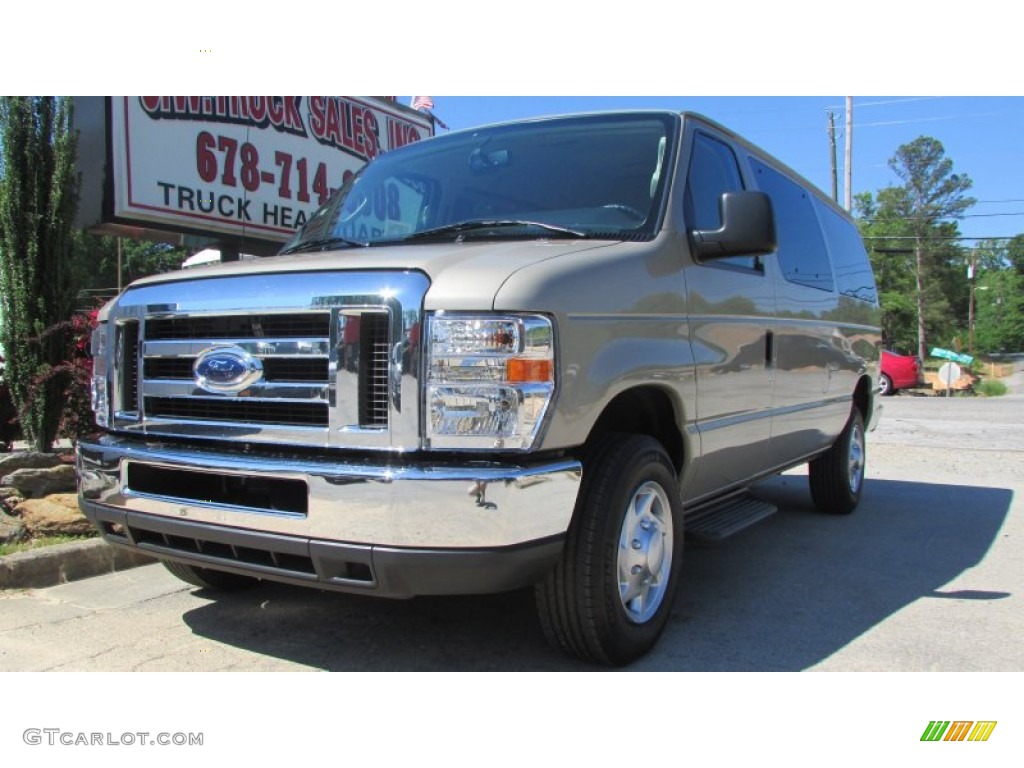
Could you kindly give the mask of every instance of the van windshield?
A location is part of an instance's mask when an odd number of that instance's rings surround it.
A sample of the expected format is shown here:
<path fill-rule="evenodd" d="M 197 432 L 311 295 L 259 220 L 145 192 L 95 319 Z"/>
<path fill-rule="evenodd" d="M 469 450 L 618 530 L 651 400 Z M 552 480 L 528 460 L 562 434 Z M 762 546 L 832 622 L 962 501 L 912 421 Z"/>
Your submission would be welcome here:
<path fill-rule="evenodd" d="M 641 240 L 653 238 L 663 214 L 668 165 L 679 117 L 655 112 L 546 119 L 458 132 L 411 144 L 378 157 L 342 186 L 283 249 L 282 253 L 348 246 L 515 237 L 556 237 Z"/>

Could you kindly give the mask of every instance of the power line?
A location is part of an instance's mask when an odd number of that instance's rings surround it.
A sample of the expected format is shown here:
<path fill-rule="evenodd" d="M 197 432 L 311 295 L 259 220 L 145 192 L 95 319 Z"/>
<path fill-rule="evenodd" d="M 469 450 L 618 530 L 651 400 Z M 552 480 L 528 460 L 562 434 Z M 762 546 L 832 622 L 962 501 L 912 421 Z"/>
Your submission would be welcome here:
<path fill-rule="evenodd" d="M 932 100 L 942 98 L 950 98 L 943 96 L 928 96 L 924 97 L 914 97 L 894 99 L 872 102 L 857 103 L 856 107 L 870 107 L 927 100 Z M 827 109 L 842 109 L 842 106 L 835 106 L 833 107 L 827 107 Z"/>
<path fill-rule="evenodd" d="M 1015 236 L 1000 235 L 998 236 L 978 236 L 928 235 L 919 237 L 913 236 L 887 236 L 883 235 L 869 236 L 862 236 L 862 240 L 905 240 L 909 241 L 920 240 L 958 240 L 970 241 L 993 240 L 1012 240 Z"/>
<path fill-rule="evenodd" d="M 867 223 L 913 222 L 914 221 L 930 221 L 932 217 L 925 216 L 911 217 L 878 218 L 866 218 L 857 220 Z M 984 218 L 1010 216 L 1024 216 L 1024 212 L 1005 212 L 1001 213 L 975 214 L 966 214 L 955 217 L 950 217 L 950 220 L 958 220 L 972 218 Z M 939 220 L 939 223 L 947 220 Z"/>
<path fill-rule="evenodd" d="M 859 123 L 854 126 L 858 128 L 903 125 L 928 122 L 947 121 L 965 118 L 982 117 L 1001 117 L 1003 113 L 995 112 L 990 113 L 976 113 L 929 117 L 924 117 L 902 120 L 882 121 L 870 123 Z"/>
<path fill-rule="evenodd" d="M 973 214 L 964 215 L 962 218 L 981 218 L 1005 216 L 1020 216 L 1024 215 L 1024 212 L 1006 212 L 1004 213 Z"/>

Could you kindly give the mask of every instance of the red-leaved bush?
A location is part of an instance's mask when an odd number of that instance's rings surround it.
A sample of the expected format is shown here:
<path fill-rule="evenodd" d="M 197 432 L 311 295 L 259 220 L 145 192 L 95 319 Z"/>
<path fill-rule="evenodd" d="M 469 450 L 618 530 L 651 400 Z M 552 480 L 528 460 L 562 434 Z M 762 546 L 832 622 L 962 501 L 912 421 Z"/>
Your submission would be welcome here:
<path fill-rule="evenodd" d="M 90 403 L 90 391 L 93 366 L 90 351 L 91 334 L 97 323 L 98 310 L 74 314 L 71 319 L 55 324 L 40 334 L 39 342 L 58 334 L 66 350 L 61 363 L 48 369 L 35 379 L 33 389 L 40 388 L 45 383 L 56 380 L 62 384 L 64 396 L 57 437 L 75 440 L 95 431 L 96 427 Z"/>

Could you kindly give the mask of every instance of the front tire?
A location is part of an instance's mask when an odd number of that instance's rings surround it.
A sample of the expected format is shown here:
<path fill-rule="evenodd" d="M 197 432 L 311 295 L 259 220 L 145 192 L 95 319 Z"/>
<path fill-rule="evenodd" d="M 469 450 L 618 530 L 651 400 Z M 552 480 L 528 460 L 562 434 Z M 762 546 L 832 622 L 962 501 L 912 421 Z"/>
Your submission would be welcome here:
<path fill-rule="evenodd" d="M 859 503 L 863 491 L 866 456 L 866 449 L 863 416 L 855 406 L 846 427 L 829 450 L 809 463 L 809 481 L 812 498 L 819 511 L 838 515 L 851 513 Z"/>
<path fill-rule="evenodd" d="M 228 572 L 194 566 L 172 561 L 162 561 L 165 568 L 172 574 L 181 580 L 192 585 L 207 589 L 219 591 L 237 591 L 251 588 L 259 584 L 259 579 Z"/>
<path fill-rule="evenodd" d="M 645 654 L 655 645 L 669 618 L 680 572 L 683 538 L 683 517 L 674 468 L 661 444 L 647 436 L 614 434 L 602 438 L 584 460 L 584 480 L 560 563 L 536 589 L 537 608 L 544 634 L 554 646 L 585 661 L 615 666 L 627 664 Z"/>
<path fill-rule="evenodd" d="M 891 378 L 885 374 L 881 374 L 879 378 L 879 394 L 883 396 L 890 396 L 896 393 L 895 392 Z"/>

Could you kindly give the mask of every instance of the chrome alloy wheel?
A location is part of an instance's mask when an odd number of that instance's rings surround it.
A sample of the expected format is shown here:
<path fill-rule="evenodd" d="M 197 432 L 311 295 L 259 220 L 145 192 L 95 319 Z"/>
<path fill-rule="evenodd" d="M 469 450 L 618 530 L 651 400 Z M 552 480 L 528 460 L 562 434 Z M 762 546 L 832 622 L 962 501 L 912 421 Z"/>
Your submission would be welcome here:
<path fill-rule="evenodd" d="M 850 431 L 848 457 L 848 480 L 851 493 L 857 494 L 863 481 L 865 462 L 865 447 L 863 429 L 859 424 L 853 424 Z"/>
<path fill-rule="evenodd" d="M 636 624 L 644 624 L 655 614 L 662 602 L 669 584 L 673 552 L 673 529 L 671 508 L 665 492 L 660 484 L 648 481 L 637 489 L 626 509 L 619 536 L 617 563 L 620 601 L 629 621 Z"/>

